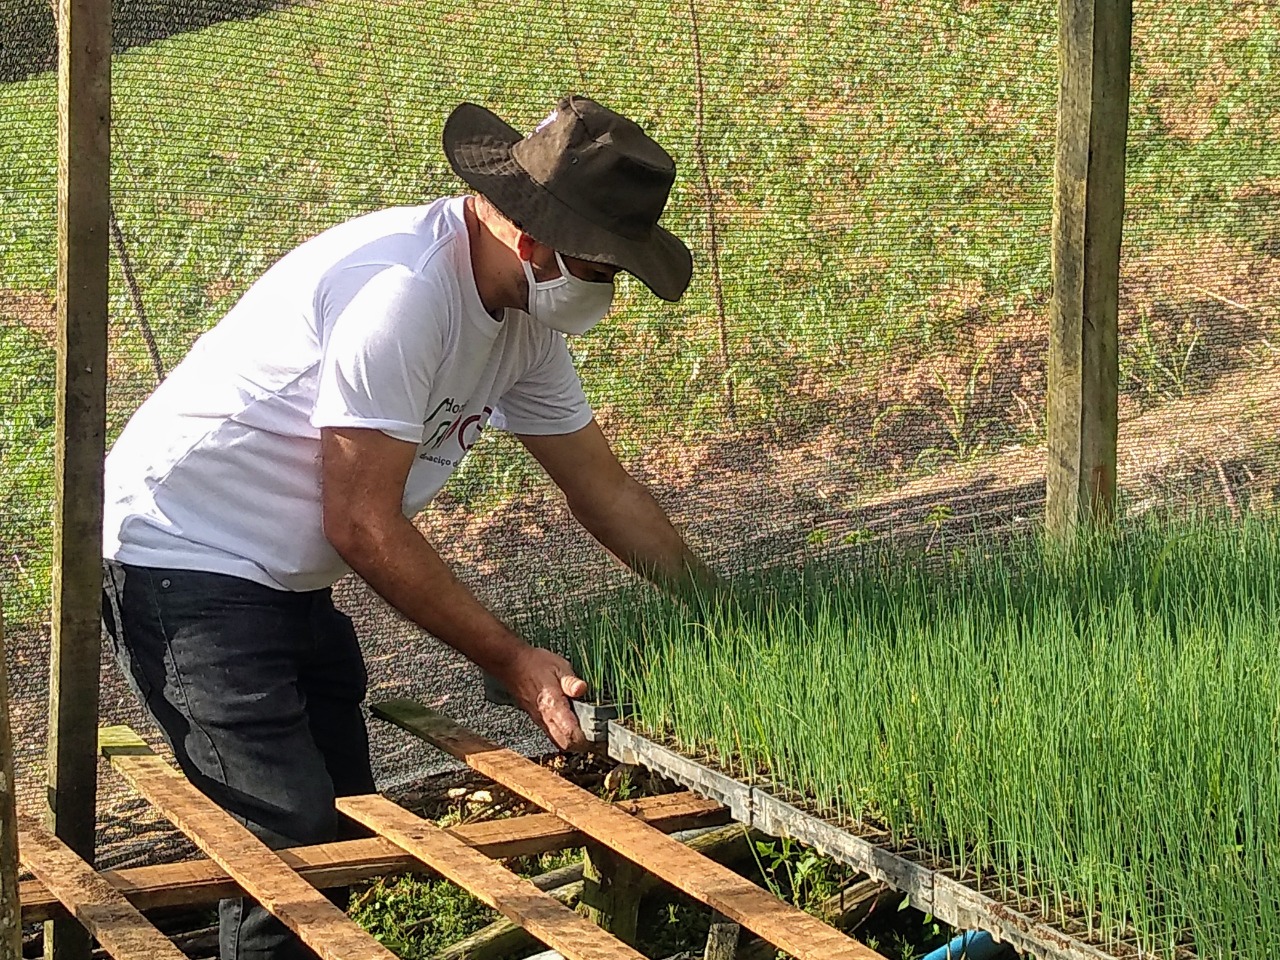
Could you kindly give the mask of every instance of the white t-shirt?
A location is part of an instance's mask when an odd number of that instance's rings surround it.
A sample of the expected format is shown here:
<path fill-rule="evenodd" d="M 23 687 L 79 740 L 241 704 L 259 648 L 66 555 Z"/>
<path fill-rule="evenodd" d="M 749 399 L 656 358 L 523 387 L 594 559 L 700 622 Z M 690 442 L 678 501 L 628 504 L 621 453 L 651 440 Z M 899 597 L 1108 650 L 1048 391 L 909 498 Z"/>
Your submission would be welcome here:
<path fill-rule="evenodd" d="M 512 309 L 498 322 L 483 307 L 474 281 L 460 196 L 420 207 L 387 209 L 338 225 L 296 248 L 262 276 L 217 326 L 203 336 L 130 421 L 107 457 L 104 556 L 129 564 L 224 572 L 280 589 L 300 591 L 328 586 L 349 570 L 322 533 L 320 427 L 371 427 L 419 448 L 402 497 L 405 516 L 414 517 L 439 491 L 488 423 L 520 434 L 569 434 L 589 424 L 592 415 L 562 336 Z"/>

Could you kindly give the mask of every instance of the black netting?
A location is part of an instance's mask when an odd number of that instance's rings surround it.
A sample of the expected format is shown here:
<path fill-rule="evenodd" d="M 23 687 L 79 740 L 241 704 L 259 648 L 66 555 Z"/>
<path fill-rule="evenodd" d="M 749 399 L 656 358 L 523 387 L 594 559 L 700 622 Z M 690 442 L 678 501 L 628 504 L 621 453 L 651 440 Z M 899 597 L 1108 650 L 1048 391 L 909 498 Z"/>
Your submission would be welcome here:
<path fill-rule="evenodd" d="M 118 4 L 114 72 L 110 429 L 113 438 L 139 402 L 270 263 L 303 239 L 361 212 L 463 192 L 439 150 L 441 123 L 456 102 L 474 100 L 529 130 L 565 92 L 583 92 L 636 119 L 677 158 L 680 173 L 664 223 L 692 246 L 698 267 L 688 297 L 670 306 L 624 278 L 613 317 L 572 348 L 597 414 L 631 471 L 645 481 L 714 566 L 727 571 L 891 534 L 904 536 L 1037 522 L 1042 509 L 1045 378 L 1057 68 L 1056 4 L 1047 0 L 664 2 L 309 2 L 157 0 Z M 1276 332 L 1280 300 L 1280 33 L 1267 2 L 1142 0 L 1136 6 L 1126 248 L 1122 274 L 1120 475 L 1128 509 L 1208 500 L 1238 510 L 1271 499 L 1276 481 Z M 0 551 L 20 771 L 33 797 L 41 783 L 51 531 L 56 152 L 53 18 L 45 0 L 0 0 L 0 382 L 3 386 Z M 558 496 L 510 439 L 489 433 L 424 520 L 443 553 L 481 597 L 507 617 L 538 616 L 554 598 L 594 590 L 623 576 L 573 523 Z M 530 725 L 479 705 L 477 675 L 352 581 L 339 590 L 363 637 L 377 696 L 413 694 L 468 718 L 490 733 L 536 747 Z M 383 783 L 410 780 L 435 759 L 379 732 L 374 744 Z M 103 719 L 143 724 L 113 665 L 104 663 Z M 110 839 L 139 836 L 136 811 L 107 778 Z"/>

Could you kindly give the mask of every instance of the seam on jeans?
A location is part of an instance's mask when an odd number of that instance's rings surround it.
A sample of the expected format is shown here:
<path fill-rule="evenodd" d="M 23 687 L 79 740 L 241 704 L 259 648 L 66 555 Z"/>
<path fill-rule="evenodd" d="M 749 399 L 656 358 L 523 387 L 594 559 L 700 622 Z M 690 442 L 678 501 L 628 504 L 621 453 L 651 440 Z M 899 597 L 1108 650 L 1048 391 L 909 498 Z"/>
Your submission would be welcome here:
<path fill-rule="evenodd" d="M 228 924 L 232 929 L 231 935 L 228 939 L 228 954 L 220 960 L 237 960 L 240 952 L 240 944 L 243 926 L 243 898 L 236 898 L 230 908 L 234 913 L 234 918 L 228 918 Z"/>
<path fill-rule="evenodd" d="M 123 567 L 113 561 L 105 560 L 103 588 L 106 604 L 103 614 L 105 627 L 107 615 L 111 618 L 111 628 L 105 631 L 110 643 L 112 656 L 119 666 L 127 684 L 144 705 L 148 705 L 153 697 L 154 686 L 148 677 L 140 657 L 136 655 L 131 645 L 125 623 L 124 610 L 124 595 L 127 573 Z"/>
<path fill-rule="evenodd" d="M 118 637 L 123 638 L 124 628 L 121 600 L 124 589 L 125 571 L 113 565 L 111 561 L 104 561 L 104 588 L 114 631 L 108 631 L 114 641 Z M 120 575 L 117 579 L 117 569 Z M 106 588 L 109 580 L 110 587 Z"/>
<path fill-rule="evenodd" d="M 190 706 L 190 701 L 169 630 L 165 623 L 162 610 L 154 589 L 147 591 L 155 608 L 155 614 L 169 659 L 173 666 L 176 688 L 181 701 L 181 712 L 192 727 L 205 737 L 217 768 L 219 782 L 226 788 L 231 789 L 228 783 L 225 765 L 215 740 L 204 725 L 197 720 Z M 153 573 L 151 577 L 154 583 Z"/>

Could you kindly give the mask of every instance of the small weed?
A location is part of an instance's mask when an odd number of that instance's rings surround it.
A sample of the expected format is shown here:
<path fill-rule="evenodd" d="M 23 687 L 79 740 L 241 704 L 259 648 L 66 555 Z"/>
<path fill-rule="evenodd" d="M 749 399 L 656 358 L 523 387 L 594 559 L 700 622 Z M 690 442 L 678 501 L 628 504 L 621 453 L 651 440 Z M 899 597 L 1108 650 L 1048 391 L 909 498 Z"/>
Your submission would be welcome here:
<path fill-rule="evenodd" d="M 1186 397 L 1196 386 L 1195 360 L 1202 333 L 1198 320 L 1192 316 L 1179 323 L 1153 320 L 1150 309 L 1142 307 L 1137 328 L 1120 354 L 1120 388 L 1141 398 L 1152 400 L 1180 399 Z"/>
<path fill-rule="evenodd" d="M 839 891 L 839 884 L 848 872 L 842 865 L 787 837 L 771 840 L 757 840 L 753 845 L 753 853 L 765 884 L 774 895 L 809 913 L 820 915 L 827 901 Z"/>
<path fill-rule="evenodd" d="M 378 879 L 354 894 L 349 912 L 352 918 L 397 955 L 412 960 L 431 957 L 442 947 L 467 937 L 498 918 L 496 913 L 458 887 L 445 880 L 428 880 L 410 875 Z"/>
<path fill-rule="evenodd" d="M 937 385 L 945 403 L 945 409 L 942 420 L 951 443 L 949 453 L 959 462 L 969 461 L 986 447 L 983 437 L 990 423 L 976 416 L 980 403 L 980 392 L 987 379 L 987 368 L 995 347 L 994 343 L 982 350 L 972 363 L 962 383 L 958 385 L 951 382 L 940 374 L 936 376 Z"/>
<path fill-rule="evenodd" d="M 909 911 L 905 899 L 898 911 L 871 918 L 869 924 L 861 934 L 866 944 L 889 960 L 916 960 L 946 943 L 954 936 L 955 931 L 935 919 L 932 915 Z M 956 960 L 961 960 L 958 954 Z"/>
<path fill-rule="evenodd" d="M 935 542 L 941 535 L 944 527 L 954 516 L 954 512 L 950 505 L 943 503 L 936 503 L 926 513 L 925 520 L 932 528 L 926 545 L 926 549 L 932 548 Z"/>
<path fill-rule="evenodd" d="M 815 528 L 806 535 L 806 543 L 812 546 L 819 546 L 824 544 L 830 539 L 830 533 L 826 529 L 820 528 Z"/>
<path fill-rule="evenodd" d="M 626 765 L 617 766 L 605 779 L 603 798 L 612 802 L 629 800 L 639 793 L 633 774 L 634 768 Z"/>
<path fill-rule="evenodd" d="M 667 957 L 693 948 L 699 951 L 705 942 L 710 921 L 710 913 L 706 908 L 682 895 L 676 895 L 671 899 L 647 898 L 642 904 L 639 920 L 639 938 L 648 956 Z"/>

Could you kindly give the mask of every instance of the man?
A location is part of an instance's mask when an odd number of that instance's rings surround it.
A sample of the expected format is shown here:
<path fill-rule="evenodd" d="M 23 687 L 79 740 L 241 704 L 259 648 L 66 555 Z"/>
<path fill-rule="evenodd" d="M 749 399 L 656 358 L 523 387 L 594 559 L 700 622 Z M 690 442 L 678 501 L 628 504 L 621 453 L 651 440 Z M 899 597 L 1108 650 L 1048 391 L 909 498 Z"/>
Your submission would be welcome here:
<path fill-rule="evenodd" d="M 447 118 L 442 146 L 455 172 L 480 194 L 376 212 L 330 229 L 285 256 L 260 279 L 139 409 L 107 457 L 105 620 L 119 660 L 192 781 L 273 846 L 325 842 L 339 835 L 334 796 L 373 791 L 364 718 L 365 670 L 351 622 L 333 607 L 329 586 L 352 569 L 403 614 L 495 676 L 562 749 L 579 747 L 583 738 L 567 699 L 587 692 L 565 659 L 526 643 L 474 599 L 411 521 L 440 489 L 487 423 L 514 432 L 564 493 L 574 516 L 608 549 L 657 583 L 678 584 L 710 578 L 653 499 L 620 465 L 590 413 L 562 334 L 584 334 L 609 311 L 616 272 L 628 270 L 664 300 L 677 301 L 689 283 L 693 262 L 684 244 L 657 224 L 674 178 L 674 162 L 636 124 L 588 99 L 569 96 L 526 138 L 481 106 L 462 104 Z M 221 947 L 224 959 L 294 956 L 303 948 L 258 907 L 231 900 L 222 904 Z"/>

